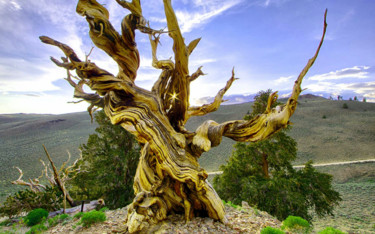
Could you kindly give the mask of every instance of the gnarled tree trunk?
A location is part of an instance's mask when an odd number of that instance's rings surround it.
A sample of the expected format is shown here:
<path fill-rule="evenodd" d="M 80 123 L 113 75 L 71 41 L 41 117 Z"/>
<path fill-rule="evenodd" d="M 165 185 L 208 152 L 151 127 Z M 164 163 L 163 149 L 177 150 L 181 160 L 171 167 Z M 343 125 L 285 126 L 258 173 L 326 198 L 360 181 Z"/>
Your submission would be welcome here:
<path fill-rule="evenodd" d="M 108 11 L 95 0 L 78 0 L 77 12 L 87 19 L 90 29 L 90 36 L 95 45 L 103 50 L 119 64 L 119 72 L 116 76 L 98 67 L 93 62 L 80 60 L 70 47 L 48 37 L 40 37 L 42 42 L 56 46 L 62 50 L 66 56 L 61 62 L 52 57 L 52 61 L 57 65 L 67 69 L 67 80 L 75 89 L 74 96 L 90 102 L 89 112 L 92 113 L 94 107 L 101 107 L 114 124 L 118 124 L 133 134 L 142 146 L 141 154 L 134 182 L 135 199 L 129 207 L 126 219 L 129 232 L 134 232 L 166 218 L 169 211 L 183 212 L 187 221 L 195 216 L 206 216 L 225 222 L 224 208 L 221 200 L 206 179 L 208 175 L 204 169 L 199 166 L 197 160 L 202 153 L 219 144 L 223 135 L 238 141 L 259 141 L 287 126 L 290 116 L 294 113 L 301 90 L 300 86 L 303 77 L 314 62 L 323 40 L 324 35 L 316 53 L 303 70 L 294 85 L 293 92 L 286 105 L 271 110 L 270 105 L 278 98 L 275 92 L 269 100 L 269 105 L 265 113 L 249 121 L 241 120 L 231 121 L 220 124 L 213 121 L 206 121 L 194 132 L 187 131 L 184 126 L 187 120 L 192 116 L 203 115 L 218 109 L 225 93 L 235 79 L 234 72 L 223 89 L 219 91 L 213 103 L 197 107 L 190 107 L 189 103 L 190 83 L 203 74 L 200 68 L 191 75 L 188 68 L 188 58 L 201 39 L 193 40 L 189 45 L 185 44 L 170 0 L 163 0 L 169 35 L 173 41 L 174 60 L 157 60 L 157 46 L 162 32 L 149 28 L 142 14 L 140 0 L 129 1 L 117 0 L 118 4 L 131 12 L 122 20 L 122 34 L 117 33 L 110 23 Z M 149 34 L 152 51 L 152 66 L 162 71 L 151 91 L 140 88 L 134 83 L 139 65 L 139 55 L 135 41 L 135 29 Z M 89 94 L 83 91 L 83 85 L 87 85 L 97 93 Z M 79 82 L 75 83 L 72 79 L 71 70 L 76 72 Z"/>

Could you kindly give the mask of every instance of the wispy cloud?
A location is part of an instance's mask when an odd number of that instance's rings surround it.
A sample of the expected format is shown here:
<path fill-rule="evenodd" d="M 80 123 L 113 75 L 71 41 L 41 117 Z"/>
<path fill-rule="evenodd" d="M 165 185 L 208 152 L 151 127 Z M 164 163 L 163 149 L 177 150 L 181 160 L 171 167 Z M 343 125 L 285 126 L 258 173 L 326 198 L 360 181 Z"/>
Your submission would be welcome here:
<path fill-rule="evenodd" d="M 337 80 L 345 78 L 368 78 L 368 72 L 367 70 L 371 67 L 367 66 L 353 66 L 355 67 L 340 69 L 342 70 L 338 70 L 327 73 L 317 75 L 310 77 L 309 76 L 309 80 L 315 80 L 319 81 L 330 80 Z"/>
<path fill-rule="evenodd" d="M 40 61 L 35 60 L 29 61 L 21 59 L 9 58 L 6 59 L 0 58 L 0 92 L 39 92 L 55 90 L 59 89 L 53 82 L 61 78 L 65 77 L 66 72 L 62 69 L 52 65 L 50 66 L 44 63 L 45 66 L 41 65 Z M 21 68 L 23 69 L 16 69 Z"/>
<path fill-rule="evenodd" d="M 255 2 L 255 4 L 265 7 L 274 6 L 278 6 L 290 0 L 259 0 Z"/>
<path fill-rule="evenodd" d="M 292 79 L 296 76 L 292 75 L 291 76 L 283 77 L 281 77 L 275 80 L 274 82 L 278 85 L 286 83 L 289 83 L 291 80 Z"/>
<path fill-rule="evenodd" d="M 197 8 L 197 11 L 176 10 L 176 15 L 179 21 L 182 33 L 190 32 L 191 30 L 208 22 L 213 18 L 223 13 L 229 9 L 237 5 L 243 1 L 241 0 L 236 0 L 225 2 L 220 1 L 216 0 L 211 0 L 205 1 L 195 0 L 194 3 Z"/>
<path fill-rule="evenodd" d="M 354 83 L 347 86 L 347 88 L 352 90 L 359 94 L 363 95 L 363 97 L 370 98 L 373 100 L 375 100 L 375 82 L 365 82 L 361 83 Z"/>
<path fill-rule="evenodd" d="M 309 90 L 306 92 L 323 93 L 328 94 L 334 96 L 341 95 L 345 95 L 348 97 L 347 98 L 355 96 L 364 97 L 368 98 L 368 101 L 374 100 L 375 102 L 375 82 L 361 82 L 355 83 L 357 82 L 345 83 L 323 82 L 319 82 L 317 83 L 311 84 L 304 86 Z"/>

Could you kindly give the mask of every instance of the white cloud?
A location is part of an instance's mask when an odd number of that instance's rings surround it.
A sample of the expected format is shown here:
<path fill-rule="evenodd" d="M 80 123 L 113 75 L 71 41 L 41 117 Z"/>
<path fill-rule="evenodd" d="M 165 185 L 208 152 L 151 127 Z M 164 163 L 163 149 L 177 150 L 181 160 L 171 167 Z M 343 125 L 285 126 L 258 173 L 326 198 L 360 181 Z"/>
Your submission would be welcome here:
<path fill-rule="evenodd" d="M 319 82 L 311 84 L 306 85 L 305 88 L 307 88 L 309 92 L 310 91 L 316 93 L 325 93 L 330 94 L 333 96 L 341 95 L 346 94 L 351 94 L 352 96 L 357 95 L 361 97 L 371 98 L 375 98 L 375 82 L 371 81 L 369 82 L 360 82 L 340 83 L 328 82 L 322 81 L 324 82 Z"/>
<path fill-rule="evenodd" d="M 340 69 L 342 70 L 338 70 L 327 73 L 317 75 L 307 78 L 310 80 L 324 81 L 325 80 L 337 80 L 345 78 L 368 78 L 368 72 L 367 70 L 371 67 L 367 66 L 353 66 L 355 67 Z"/>
<path fill-rule="evenodd" d="M 190 66 L 193 67 L 203 66 L 205 64 L 212 63 L 216 62 L 216 59 L 210 58 L 202 58 L 198 59 L 190 60 L 189 63 Z"/>
<path fill-rule="evenodd" d="M 289 98 L 291 96 L 292 92 L 290 92 L 288 93 L 282 94 L 278 97 L 281 98 Z"/>
<path fill-rule="evenodd" d="M 191 10 L 176 10 L 175 12 L 179 22 L 182 33 L 190 32 L 191 30 L 208 22 L 214 17 L 219 15 L 238 4 L 242 2 L 241 0 L 235 0 L 227 2 L 217 1 L 213 0 L 209 1 L 200 1 L 196 0 L 194 3 L 198 8 L 198 10 L 194 12 Z"/>
<path fill-rule="evenodd" d="M 21 10 L 22 8 L 19 3 L 16 2 L 18 1 L 12 0 L 0 0 L 0 10 L 3 10 L 7 8 L 11 10 L 16 11 Z"/>
<path fill-rule="evenodd" d="M 273 5 L 278 6 L 290 0 L 259 0 L 252 3 L 253 4 L 259 5 L 265 7 L 273 6 L 275 6 Z"/>
<path fill-rule="evenodd" d="M 291 79 L 292 79 L 296 76 L 292 75 L 291 76 L 283 77 L 281 77 L 277 79 L 274 81 L 277 85 L 285 83 L 289 83 Z"/>
<path fill-rule="evenodd" d="M 0 105 L 0 113 L 35 113 L 58 114 L 85 111 L 89 105 L 85 102 L 76 104 L 68 103 L 68 101 L 73 101 L 72 95 L 68 96 L 60 95 L 50 95 L 42 94 L 38 95 L 38 97 L 25 94 L 11 94 L 5 95 L 1 94 L 0 97 L 0 101 L 3 105 Z"/>
<path fill-rule="evenodd" d="M 58 90 L 59 88 L 53 84 L 53 82 L 66 76 L 66 72 L 62 69 L 52 64 L 52 62 L 50 66 L 44 65 L 46 66 L 40 65 L 40 61 L 30 61 L 21 59 L 9 58 L 0 58 L 0 92 L 41 92 L 45 91 Z"/>
<path fill-rule="evenodd" d="M 22 8 L 16 1 L 12 0 L 9 2 L 14 10 L 21 10 Z"/>

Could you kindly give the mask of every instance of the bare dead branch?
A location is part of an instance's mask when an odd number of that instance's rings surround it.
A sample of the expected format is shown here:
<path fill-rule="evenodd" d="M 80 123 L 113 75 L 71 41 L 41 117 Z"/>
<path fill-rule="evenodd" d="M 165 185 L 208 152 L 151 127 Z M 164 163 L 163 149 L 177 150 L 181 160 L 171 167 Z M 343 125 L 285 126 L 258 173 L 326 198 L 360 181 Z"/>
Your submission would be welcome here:
<path fill-rule="evenodd" d="M 61 180 L 59 173 L 55 165 L 46 148 L 44 144 L 43 146 L 44 150 L 49 161 L 51 165 L 53 172 L 54 179 L 57 185 L 63 193 L 64 194 L 64 203 L 67 198 L 70 205 L 73 206 L 74 206 L 74 201 L 70 196 L 65 187 L 65 182 Z M 64 208 L 66 207 L 65 202 L 64 204 Z"/>
<path fill-rule="evenodd" d="M 199 77 L 205 75 L 207 75 L 203 73 L 201 69 L 202 69 L 202 66 L 200 66 L 197 70 L 197 71 L 193 73 L 190 77 L 189 81 L 191 82 L 195 80 Z"/>
<path fill-rule="evenodd" d="M 292 93 L 287 103 L 287 108 L 289 108 L 292 115 L 294 112 L 296 107 L 299 94 L 302 92 L 301 84 L 304 77 L 307 73 L 314 63 L 319 53 L 325 37 L 327 26 L 326 17 L 327 19 L 327 12 L 328 10 L 326 8 L 324 16 L 324 20 L 323 31 L 321 39 L 317 49 L 313 57 L 308 60 L 308 62 L 299 75 L 296 81 L 295 82 Z"/>
<path fill-rule="evenodd" d="M 128 9 L 133 14 L 140 17 L 142 16 L 142 12 L 140 0 L 132 0 L 132 2 L 128 2 L 125 0 L 116 0 L 117 3 L 126 9 Z"/>
<path fill-rule="evenodd" d="M 217 110 L 220 106 L 223 101 L 223 97 L 226 92 L 231 86 L 234 81 L 239 78 L 235 78 L 234 68 L 233 68 L 231 77 L 227 82 L 226 86 L 217 93 L 213 102 L 209 104 L 206 104 L 202 106 L 198 107 L 190 107 L 188 113 L 188 118 L 192 116 L 201 116 Z"/>
<path fill-rule="evenodd" d="M 20 174 L 18 179 L 14 181 L 12 181 L 12 184 L 20 185 L 24 186 L 28 186 L 29 187 L 31 191 L 36 192 L 34 193 L 39 192 L 46 188 L 45 187 L 44 185 L 40 184 L 38 179 L 34 179 L 34 180 L 29 179 L 29 182 L 22 180 L 23 175 L 23 171 L 18 167 L 15 167 L 18 171 Z"/>
<path fill-rule="evenodd" d="M 72 63 L 77 62 L 81 62 L 81 61 L 76 54 L 72 48 L 71 48 L 67 45 L 59 42 L 53 39 L 46 36 L 39 36 L 40 40 L 44 43 L 56 46 L 62 50 L 66 56 L 70 59 Z"/>
<path fill-rule="evenodd" d="M 201 38 L 198 38 L 190 42 L 188 46 L 187 47 L 189 55 L 191 54 L 198 44 L 200 42 Z"/>

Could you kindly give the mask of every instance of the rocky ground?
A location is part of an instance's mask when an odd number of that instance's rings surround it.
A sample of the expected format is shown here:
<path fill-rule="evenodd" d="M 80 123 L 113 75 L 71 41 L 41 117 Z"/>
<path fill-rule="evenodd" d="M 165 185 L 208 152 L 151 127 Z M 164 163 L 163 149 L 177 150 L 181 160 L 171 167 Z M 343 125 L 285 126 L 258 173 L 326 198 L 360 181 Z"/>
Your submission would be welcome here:
<path fill-rule="evenodd" d="M 228 222 L 227 224 L 220 223 L 208 218 L 195 218 L 186 224 L 182 215 L 176 215 L 176 214 L 168 216 L 167 220 L 156 225 L 141 233 L 171 233 L 176 234 L 209 233 L 260 233 L 260 230 L 267 226 L 277 227 L 279 228 L 281 224 L 277 219 L 264 212 L 252 208 L 245 203 L 244 203 L 242 207 L 234 208 L 226 204 L 226 211 Z M 60 224 L 48 230 L 47 233 L 119 233 L 126 233 L 125 226 L 123 222 L 126 212 L 126 208 L 121 208 L 121 209 L 105 211 L 107 218 L 105 222 L 96 224 L 88 228 L 84 228 L 77 224 L 78 220 L 73 220 L 64 225 Z"/>

